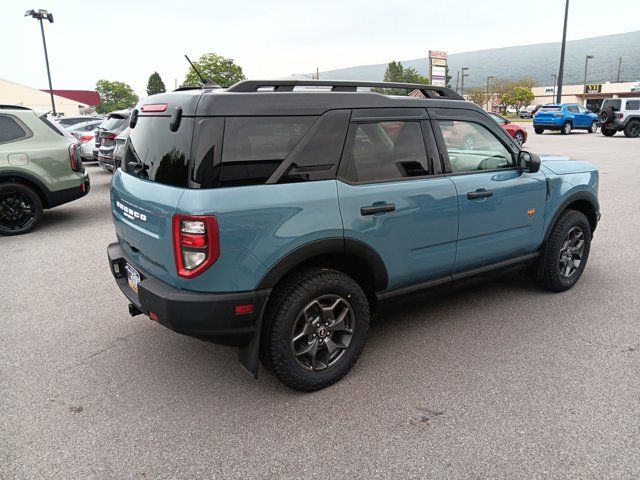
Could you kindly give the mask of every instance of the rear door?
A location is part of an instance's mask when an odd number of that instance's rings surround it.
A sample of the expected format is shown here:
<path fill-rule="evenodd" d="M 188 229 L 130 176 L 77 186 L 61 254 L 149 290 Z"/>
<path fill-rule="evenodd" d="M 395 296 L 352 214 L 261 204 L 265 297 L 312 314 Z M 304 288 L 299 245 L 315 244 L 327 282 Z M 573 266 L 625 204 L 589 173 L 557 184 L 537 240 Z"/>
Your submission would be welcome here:
<path fill-rule="evenodd" d="M 454 261 L 458 216 L 455 189 L 451 180 L 442 174 L 432 131 L 426 121 L 426 109 L 377 109 L 373 110 L 354 110 L 343 154 L 337 185 L 345 238 L 357 240 L 371 246 L 381 257 L 387 269 L 390 289 L 449 274 Z"/>
<path fill-rule="evenodd" d="M 188 172 L 193 126 L 193 117 L 184 117 L 177 132 L 172 132 L 169 127 L 170 121 L 169 115 L 146 115 L 140 114 L 135 128 L 131 129 L 125 149 L 122 169 L 117 171 L 113 178 L 111 190 L 111 207 L 118 240 L 128 254 L 138 266 L 169 284 L 177 285 L 177 277 L 173 249 L 172 218 L 176 211 L 179 201 L 188 185 Z"/>
<path fill-rule="evenodd" d="M 455 261 L 453 271 L 460 272 L 532 252 L 539 248 L 545 214 L 546 186 L 545 175 L 540 171 L 532 174 L 518 170 L 514 165 L 518 149 L 501 128 L 480 112 L 460 109 L 429 109 L 436 137 L 449 177 L 455 186 L 459 205 L 459 228 Z M 469 137 L 474 138 L 474 145 L 471 149 L 463 139 Z"/>

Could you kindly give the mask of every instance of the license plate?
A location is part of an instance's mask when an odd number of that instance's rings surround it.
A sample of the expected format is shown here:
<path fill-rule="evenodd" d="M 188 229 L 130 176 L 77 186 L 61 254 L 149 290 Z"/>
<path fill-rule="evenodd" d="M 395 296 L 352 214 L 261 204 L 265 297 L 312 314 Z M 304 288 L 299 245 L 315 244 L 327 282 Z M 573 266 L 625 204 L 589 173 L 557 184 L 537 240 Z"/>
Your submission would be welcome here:
<path fill-rule="evenodd" d="M 127 273 L 128 284 L 131 289 L 137 293 L 138 293 L 138 285 L 141 279 L 138 271 L 127 263 L 125 266 Z"/>

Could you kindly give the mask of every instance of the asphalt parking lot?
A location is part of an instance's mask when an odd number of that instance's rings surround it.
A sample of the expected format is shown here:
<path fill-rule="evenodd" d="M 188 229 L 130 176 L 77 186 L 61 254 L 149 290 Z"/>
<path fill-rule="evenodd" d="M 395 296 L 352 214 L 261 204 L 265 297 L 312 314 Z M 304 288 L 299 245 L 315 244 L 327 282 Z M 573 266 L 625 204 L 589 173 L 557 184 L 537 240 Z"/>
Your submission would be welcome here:
<path fill-rule="evenodd" d="M 600 168 L 601 222 L 596 233 L 587 270 L 575 288 L 562 294 L 545 293 L 522 275 L 513 274 L 407 303 L 377 318 L 364 352 L 353 371 L 337 385 L 309 395 L 288 390 L 263 369 L 257 382 L 239 366 L 236 350 L 177 335 L 144 317 L 131 318 L 107 267 L 105 248 L 115 238 L 108 206 L 110 174 L 89 165 L 93 189 L 88 197 L 47 212 L 40 228 L 27 236 L 0 238 L 0 319 L 0 479 L 69 478 L 444 478 L 640 478 L 640 199 L 638 175 L 640 140 L 581 133 L 536 135 L 531 131 L 527 148 L 538 153 L 559 153 L 590 161 Z"/>

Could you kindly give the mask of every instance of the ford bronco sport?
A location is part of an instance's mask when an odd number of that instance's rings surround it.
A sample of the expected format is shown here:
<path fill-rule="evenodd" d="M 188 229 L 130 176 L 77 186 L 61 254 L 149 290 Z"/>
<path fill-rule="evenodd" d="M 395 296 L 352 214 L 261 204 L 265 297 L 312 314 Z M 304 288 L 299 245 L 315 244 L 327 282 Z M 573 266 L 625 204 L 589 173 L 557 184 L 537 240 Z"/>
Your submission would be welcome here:
<path fill-rule="evenodd" d="M 282 80 L 241 82 L 227 89 L 191 89 L 147 97 L 132 113 L 123 163 L 112 181 L 111 206 L 118 241 L 108 246 L 110 269 L 127 300 L 131 315 L 143 314 L 178 333 L 240 346 L 240 361 L 255 376 L 260 361 L 290 388 L 308 391 L 324 388 L 349 372 L 364 347 L 372 313 L 382 301 L 496 270 L 526 265 L 544 288 L 557 292 L 571 288 L 584 272 L 599 215 L 597 168 L 565 157 L 543 157 L 521 150 L 511 137 L 481 109 L 445 87 L 408 84 Z M 419 89 L 426 98 L 390 96 L 370 91 L 370 87 Z M 470 129 L 480 140 L 469 150 L 460 141 Z"/>
<path fill-rule="evenodd" d="M 33 229 L 41 219 L 44 209 L 52 208 L 82 197 L 88 193 L 90 185 L 88 175 L 80 161 L 75 138 L 44 116 L 39 117 L 30 109 L 22 106 L 0 105 L 0 235 L 14 235 L 26 233 Z"/>
<path fill-rule="evenodd" d="M 604 99 L 602 107 L 599 116 L 602 135 L 612 136 L 619 131 L 623 131 L 625 136 L 632 138 L 640 136 L 640 98 L 619 98 L 615 99 Z"/>

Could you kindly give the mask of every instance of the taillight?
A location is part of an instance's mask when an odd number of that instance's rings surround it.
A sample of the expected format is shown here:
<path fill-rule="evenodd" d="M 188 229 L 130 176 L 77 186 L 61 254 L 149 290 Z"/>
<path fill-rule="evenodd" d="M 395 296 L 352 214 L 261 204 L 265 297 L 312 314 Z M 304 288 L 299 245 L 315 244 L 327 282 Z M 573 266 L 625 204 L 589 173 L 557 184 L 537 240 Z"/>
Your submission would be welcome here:
<path fill-rule="evenodd" d="M 114 133 L 109 133 L 111 134 L 107 134 L 102 137 L 103 140 L 115 140 L 115 139 L 117 135 Z"/>
<path fill-rule="evenodd" d="M 624 115 L 623 113 L 619 113 L 615 116 L 617 116 L 617 119 L 622 119 Z"/>
<path fill-rule="evenodd" d="M 77 144 L 71 144 L 69 147 L 69 158 L 71 169 L 74 171 L 78 171 L 80 168 L 78 161 L 76 156 Z"/>
<path fill-rule="evenodd" d="M 80 137 L 80 143 L 85 143 L 89 141 L 93 138 L 93 135 L 87 135 Z"/>
<path fill-rule="evenodd" d="M 219 231 L 216 216 L 198 216 L 176 215 L 173 218 L 173 232 L 174 252 L 178 276 L 185 278 L 194 278 L 216 262 L 219 257 L 220 251 Z"/>

